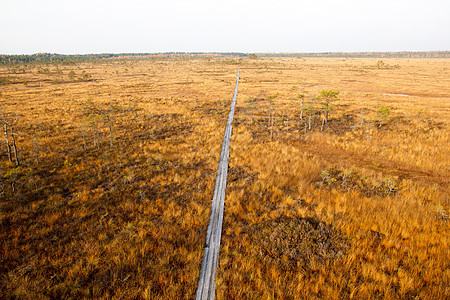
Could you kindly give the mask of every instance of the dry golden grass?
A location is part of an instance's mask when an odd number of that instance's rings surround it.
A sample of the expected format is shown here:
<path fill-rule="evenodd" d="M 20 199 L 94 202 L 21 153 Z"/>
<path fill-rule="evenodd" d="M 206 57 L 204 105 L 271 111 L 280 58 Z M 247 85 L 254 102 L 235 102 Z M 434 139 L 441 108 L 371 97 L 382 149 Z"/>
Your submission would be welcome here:
<path fill-rule="evenodd" d="M 104 298 L 191 299 L 195 293 L 225 124 L 232 95 L 237 67 L 242 68 L 230 154 L 230 162 L 221 251 L 216 290 L 218 299 L 258 299 L 287 298 L 299 299 L 392 298 L 442 299 L 450 296 L 448 211 L 449 161 L 448 157 L 450 98 L 449 60 L 443 59 L 383 59 L 383 66 L 375 59 L 331 59 L 271 58 L 236 61 L 216 59 L 199 59 L 102 61 L 69 65 L 34 65 L 0 68 L 0 77 L 9 79 L 0 88 L 0 106 L 6 113 L 18 113 L 17 136 L 22 166 L 17 169 L 1 152 L 2 192 L 0 206 L 1 234 L 0 298 Z M 341 91 L 329 121 L 321 131 L 321 119 L 314 120 L 313 129 L 305 131 L 297 95 L 304 92 L 306 102 L 323 89 Z M 380 128 L 376 111 L 381 104 L 391 108 L 391 118 Z M 274 122 L 272 140 L 267 118 L 270 109 Z"/>

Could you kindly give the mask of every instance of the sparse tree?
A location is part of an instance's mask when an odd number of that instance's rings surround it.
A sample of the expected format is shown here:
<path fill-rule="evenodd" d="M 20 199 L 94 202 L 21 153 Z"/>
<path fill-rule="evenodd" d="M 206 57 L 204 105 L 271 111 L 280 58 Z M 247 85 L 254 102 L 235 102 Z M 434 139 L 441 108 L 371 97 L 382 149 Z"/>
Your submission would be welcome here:
<path fill-rule="evenodd" d="M 380 122 L 379 127 L 380 127 L 389 120 L 390 112 L 391 109 L 389 107 L 382 105 L 376 110 L 376 111 L 378 118 L 379 116 Z"/>
<path fill-rule="evenodd" d="M 321 103 L 322 107 L 322 111 L 325 112 L 325 123 L 327 123 L 329 114 L 332 110 L 334 108 L 332 104 L 335 101 L 340 99 L 336 96 L 339 94 L 339 91 L 326 90 L 322 90 L 319 96 L 317 97 L 322 101 Z"/>
<path fill-rule="evenodd" d="M 386 63 L 385 65 L 384 61 L 380 60 L 376 63 L 376 67 L 379 69 L 382 69 L 386 67 Z"/>
<path fill-rule="evenodd" d="M 303 110 L 304 110 L 308 117 L 308 123 L 307 121 L 308 127 L 308 129 L 311 130 L 312 128 L 312 118 L 315 113 L 316 113 L 316 109 L 314 103 L 314 96 L 311 100 L 310 104 L 306 105 Z M 305 129 L 306 127 L 306 122 L 305 124 Z"/>
<path fill-rule="evenodd" d="M 75 76 L 75 73 L 72 69 L 68 74 L 69 81 L 70 79 L 71 81 L 74 80 Z"/>

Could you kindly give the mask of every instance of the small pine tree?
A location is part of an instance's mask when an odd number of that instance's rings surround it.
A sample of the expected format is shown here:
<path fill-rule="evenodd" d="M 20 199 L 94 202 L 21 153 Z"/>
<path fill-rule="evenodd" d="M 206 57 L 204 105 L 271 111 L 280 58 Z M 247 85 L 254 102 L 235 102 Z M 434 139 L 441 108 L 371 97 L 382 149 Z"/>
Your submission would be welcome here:
<path fill-rule="evenodd" d="M 331 103 L 335 101 L 340 99 L 338 97 L 339 91 L 326 90 L 322 90 L 319 96 L 317 97 L 321 100 L 322 110 L 324 113 L 325 111 L 325 123 L 329 122 L 328 121 L 329 113 L 333 110 L 334 106 Z"/>
<path fill-rule="evenodd" d="M 74 80 L 75 76 L 75 73 L 72 69 L 68 74 L 69 81 L 70 79 L 71 81 Z"/>
<path fill-rule="evenodd" d="M 312 100 L 311 103 L 305 106 L 303 109 L 307 115 L 308 117 L 308 129 L 311 130 L 312 128 L 312 116 L 316 113 L 316 109 Z"/>
<path fill-rule="evenodd" d="M 381 105 L 376 111 L 377 115 L 380 120 L 380 122 L 379 127 L 380 127 L 389 120 L 390 112 L 391 109 L 388 107 L 384 105 Z"/>

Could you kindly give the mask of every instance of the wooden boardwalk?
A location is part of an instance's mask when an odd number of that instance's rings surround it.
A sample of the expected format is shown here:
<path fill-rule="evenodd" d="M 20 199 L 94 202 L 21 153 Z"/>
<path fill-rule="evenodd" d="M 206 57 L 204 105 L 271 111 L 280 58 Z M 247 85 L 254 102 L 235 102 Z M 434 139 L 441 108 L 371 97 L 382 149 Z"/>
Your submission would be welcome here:
<path fill-rule="evenodd" d="M 219 253 L 221 237 L 226 183 L 227 177 L 230 139 L 232 134 L 232 124 L 237 95 L 239 79 L 239 69 L 237 75 L 236 84 L 229 114 L 225 131 L 215 188 L 212 204 L 209 227 L 208 227 L 203 259 L 198 286 L 196 293 L 196 299 L 214 299 L 215 295 L 215 276 L 219 258 Z"/>

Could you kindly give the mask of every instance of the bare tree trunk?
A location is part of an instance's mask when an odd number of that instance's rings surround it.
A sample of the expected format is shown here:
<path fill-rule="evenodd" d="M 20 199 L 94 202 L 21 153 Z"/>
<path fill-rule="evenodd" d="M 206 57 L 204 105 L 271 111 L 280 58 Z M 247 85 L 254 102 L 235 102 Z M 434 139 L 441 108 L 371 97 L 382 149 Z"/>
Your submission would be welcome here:
<path fill-rule="evenodd" d="M 112 129 L 112 125 L 113 124 L 109 123 L 109 127 L 110 143 L 110 147 L 111 151 L 113 147 L 113 142 Z"/>
<path fill-rule="evenodd" d="M 101 139 L 100 138 L 100 134 L 98 130 L 96 129 L 94 133 L 96 137 L 96 143 L 97 149 L 100 149 L 100 143 Z"/>
<path fill-rule="evenodd" d="M 6 141 L 7 152 L 8 156 L 10 162 L 12 162 L 12 158 L 11 147 L 9 143 L 7 127 L 7 126 L 6 122 L 4 125 L 4 131 L 5 135 L 4 137 Z"/>
<path fill-rule="evenodd" d="M 329 122 L 328 121 L 329 110 L 328 112 L 328 109 L 325 113 L 326 117 L 325 119 L 325 123 Z"/>
<path fill-rule="evenodd" d="M 323 131 L 324 126 L 325 122 L 325 119 L 322 120 L 321 131 Z"/>
<path fill-rule="evenodd" d="M 15 140 L 15 136 L 13 132 L 13 128 L 14 127 L 10 126 L 10 130 L 13 144 L 14 153 L 16 166 L 19 166 L 20 165 L 18 157 L 18 152 Z"/>
<path fill-rule="evenodd" d="M 308 125 L 308 129 L 311 130 L 311 124 L 312 114 L 309 114 Z"/>
<path fill-rule="evenodd" d="M 83 144 L 83 149 L 86 151 L 87 150 L 87 146 L 86 141 L 85 132 L 83 128 L 82 134 Z"/>
<path fill-rule="evenodd" d="M 39 158 L 39 146 L 37 140 L 35 140 L 34 143 L 34 147 L 36 162 L 36 163 L 38 166 L 40 161 Z"/>
<path fill-rule="evenodd" d="M 271 122 L 271 125 L 270 138 L 273 139 L 273 116 L 270 120 L 269 118 L 269 122 Z"/>
<path fill-rule="evenodd" d="M 304 100 L 302 97 L 302 102 L 300 116 L 300 120 L 304 119 L 303 118 L 303 112 L 304 104 Z"/>
<path fill-rule="evenodd" d="M 97 130 L 96 128 L 92 128 L 93 141 L 94 147 L 94 148 L 97 147 L 97 148 L 99 147 L 99 143 L 98 138 Z"/>
<path fill-rule="evenodd" d="M 363 126 L 364 122 L 364 108 L 361 108 L 361 112 L 360 110 L 361 115 L 360 126 Z"/>

